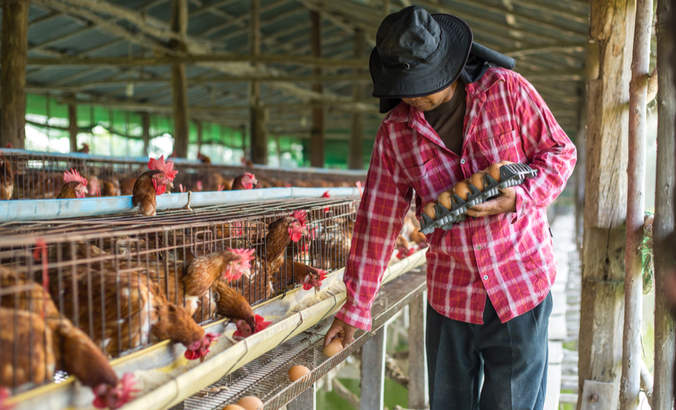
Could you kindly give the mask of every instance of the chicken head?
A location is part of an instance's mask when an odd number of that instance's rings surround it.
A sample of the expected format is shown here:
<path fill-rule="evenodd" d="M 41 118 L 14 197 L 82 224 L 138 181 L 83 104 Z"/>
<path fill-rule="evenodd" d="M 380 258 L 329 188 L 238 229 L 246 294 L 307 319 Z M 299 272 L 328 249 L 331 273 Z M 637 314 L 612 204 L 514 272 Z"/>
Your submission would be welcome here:
<path fill-rule="evenodd" d="M 149 170 L 156 170 L 161 172 L 153 175 L 152 180 L 156 195 L 160 195 L 166 192 L 166 187 L 169 186 L 173 189 L 173 181 L 179 171 L 173 169 L 174 165 L 173 161 L 165 161 L 163 155 L 158 159 L 150 158 L 148 165 Z"/>
<path fill-rule="evenodd" d="M 65 183 L 73 182 L 77 183 L 74 189 L 77 198 L 84 198 L 88 192 L 87 185 L 87 179 L 81 176 L 77 170 L 73 168 L 73 169 L 64 172 L 63 178 Z"/>
<path fill-rule="evenodd" d="M 242 276 L 249 277 L 251 270 L 251 262 L 254 258 L 255 249 L 236 248 L 238 249 L 228 249 L 228 251 L 237 256 L 237 258 L 225 266 L 225 270 L 223 273 L 224 278 L 228 281 L 238 280 Z"/>
<path fill-rule="evenodd" d="M 121 407 L 132 399 L 132 394 L 138 392 L 138 390 L 134 388 L 135 382 L 133 374 L 129 373 L 125 373 L 116 387 L 106 384 L 100 384 L 93 389 L 95 396 L 93 403 L 94 407 L 99 408 L 105 408 L 116 409 Z"/>

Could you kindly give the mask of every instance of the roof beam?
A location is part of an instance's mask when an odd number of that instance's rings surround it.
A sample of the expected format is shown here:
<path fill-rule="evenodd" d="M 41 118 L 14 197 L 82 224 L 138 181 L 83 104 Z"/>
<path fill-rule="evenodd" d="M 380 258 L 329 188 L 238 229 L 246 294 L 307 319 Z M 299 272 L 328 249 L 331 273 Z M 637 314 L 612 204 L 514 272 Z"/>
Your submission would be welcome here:
<path fill-rule="evenodd" d="M 338 59 L 291 55 L 279 55 L 263 54 L 254 56 L 242 54 L 224 54 L 189 54 L 170 56 L 138 57 L 90 57 L 66 56 L 59 58 L 51 58 L 33 57 L 28 60 L 28 65 L 71 66 L 93 65 L 98 66 L 140 66 L 163 65 L 178 63 L 185 63 L 190 64 L 224 62 L 229 63 L 239 62 L 256 63 L 268 63 L 322 67 L 361 68 L 368 65 L 367 59 Z"/>
<path fill-rule="evenodd" d="M 163 40 L 176 37 L 176 33 L 172 33 L 168 24 L 151 17 L 110 3 L 103 0 L 33 0 L 67 13 L 86 18 L 98 24 L 101 28 L 114 34 L 121 35 L 133 42 L 145 48 L 150 48 L 168 54 L 175 54 L 163 44 L 152 37 L 163 33 L 167 33 Z M 351 104 L 353 109 L 371 111 L 374 107 L 370 105 L 351 102 L 351 98 L 327 93 L 319 94 L 308 89 L 289 83 L 271 83 L 270 86 L 283 91 L 287 94 L 304 101 L 315 100 L 330 103 L 339 103 Z M 242 75 L 256 73 L 280 74 L 284 72 L 267 67 L 253 67 L 249 64 L 234 62 L 200 62 L 199 65 L 233 75 Z M 186 35 L 180 40 L 185 43 L 188 53 L 194 55 L 204 55 L 209 53 L 211 43 L 205 39 Z M 136 26 L 136 30 L 133 34 L 120 26 L 111 24 L 95 13 L 102 13 L 131 22 Z"/>

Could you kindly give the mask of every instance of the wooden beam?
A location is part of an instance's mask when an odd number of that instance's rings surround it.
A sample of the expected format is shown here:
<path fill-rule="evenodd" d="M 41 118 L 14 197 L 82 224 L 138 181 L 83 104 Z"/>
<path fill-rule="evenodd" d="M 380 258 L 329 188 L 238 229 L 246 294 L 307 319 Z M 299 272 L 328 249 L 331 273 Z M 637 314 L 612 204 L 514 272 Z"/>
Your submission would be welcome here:
<path fill-rule="evenodd" d="M 536 54 L 542 54 L 558 52 L 585 52 L 585 43 L 572 43 L 570 44 L 560 44 L 548 46 L 541 46 L 524 48 L 506 51 L 502 53 L 511 57 L 519 57 L 527 55 Z"/>
<path fill-rule="evenodd" d="M 195 120 L 195 124 L 197 133 L 197 152 L 201 154 L 202 142 L 203 136 L 202 121 L 198 120 Z"/>
<path fill-rule="evenodd" d="M 256 164 L 268 164 L 267 138 L 266 125 L 265 125 L 267 113 L 263 107 L 260 95 L 260 84 L 252 80 L 250 88 L 250 123 L 251 139 L 250 143 L 251 149 L 251 161 Z M 250 19 L 251 23 L 250 40 L 251 56 L 260 56 L 261 42 L 260 15 L 260 0 L 251 0 L 251 4 Z"/>
<path fill-rule="evenodd" d="M 276 64 L 295 65 L 314 67 L 353 68 L 367 67 L 368 63 L 366 59 L 351 60 L 291 55 L 277 55 L 263 54 L 253 55 L 214 53 L 212 54 L 198 54 L 170 55 L 147 57 L 89 57 L 69 56 L 56 58 L 42 57 L 33 57 L 28 60 L 28 65 L 35 66 L 117 66 L 146 66 L 167 65 L 177 63 L 191 64 L 221 62 L 272 63 Z"/>
<path fill-rule="evenodd" d="M 664 290 L 674 270 L 673 242 L 668 241 L 670 234 L 674 232 L 675 224 L 673 209 L 676 204 L 673 197 L 676 193 L 676 161 L 674 155 L 676 147 L 674 140 L 676 133 L 676 91 L 673 61 L 670 57 L 674 46 L 674 6 L 672 2 L 659 0 L 657 8 L 657 64 L 658 80 L 657 103 L 658 117 L 656 167 L 655 216 L 653 228 L 655 288 L 654 343 L 654 362 L 653 409 L 671 409 L 674 402 L 673 379 L 673 362 L 676 352 L 674 322 L 670 314 L 671 304 Z"/>
<path fill-rule="evenodd" d="M 579 346 L 579 391 L 583 391 L 585 379 L 609 383 L 615 387 L 614 397 L 618 397 L 622 351 L 623 295 L 624 265 L 623 257 L 624 237 L 624 223 L 626 212 L 626 184 L 628 104 L 634 9 L 632 0 L 622 0 L 611 4 L 604 2 L 591 2 L 590 34 L 586 65 L 587 74 L 586 123 L 586 170 L 582 288 Z M 579 395 L 578 408 L 582 403 L 583 395 Z"/>
<path fill-rule="evenodd" d="M 173 117 L 174 123 L 174 152 L 177 157 L 182 158 L 187 158 L 189 138 L 189 121 L 188 106 L 187 85 L 185 65 L 180 63 L 175 63 L 171 65 L 172 82 Z M 175 34 L 182 38 L 187 34 L 188 15 L 188 7 L 187 0 L 172 0 L 172 11 L 171 26 Z M 179 40 L 170 40 L 170 47 L 181 52 L 185 51 L 185 44 Z"/>
<path fill-rule="evenodd" d="M 29 0 L 15 0 L 13 1 L 4 1 L 2 5 L 2 23 L 0 63 L 1 70 L 0 77 L 0 146 L 5 147 L 8 143 L 17 148 L 23 148 L 25 140 L 25 121 L 26 99 L 25 93 L 28 21 L 29 9 Z"/>
<path fill-rule="evenodd" d="M 34 0 L 57 10 L 93 21 L 98 24 L 100 29 L 125 38 L 133 43 L 145 48 L 167 54 L 174 54 L 175 52 L 161 42 L 149 37 L 158 31 L 163 32 L 171 27 L 159 20 L 101 0 Z M 302 101 L 309 101 L 315 99 L 328 102 L 342 102 L 349 103 L 352 97 L 344 97 L 327 93 L 320 95 L 310 90 L 287 83 L 273 83 L 270 87 L 281 91 Z M 250 65 L 239 62 L 202 62 L 198 65 L 232 75 L 245 75 L 257 72 L 264 72 L 270 74 L 275 74 L 281 71 L 266 67 L 256 68 Z M 188 49 L 186 54 L 203 55 L 211 54 L 210 42 L 208 40 L 185 35 L 185 43 Z M 111 24 L 95 13 L 103 13 L 115 18 L 120 18 L 131 22 L 135 25 L 133 33 L 119 25 Z M 372 106 L 360 104 L 354 104 L 352 108 L 368 111 L 373 110 Z M 80 7 L 71 7 L 70 3 L 76 4 Z M 152 30 L 148 26 L 154 26 L 157 28 Z M 106 7 L 98 7 L 104 3 Z"/>
<path fill-rule="evenodd" d="M 72 103 L 67 105 L 68 113 L 68 124 L 70 148 L 70 152 L 75 152 L 78 150 L 77 141 L 78 128 L 77 119 L 77 106 Z"/>
<path fill-rule="evenodd" d="M 143 152 L 145 156 L 149 155 L 150 130 L 150 116 L 148 112 L 143 112 L 139 114 L 141 115 L 142 128 L 143 148 Z"/>
<path fill-rule="evenodd" d="M 363 114 L 359 113 L 352 113 L 351 135 L 349 149 L 348 165 L 350 169 L 363 169 L 363 143 L 364 119 Z M 360 29 L 356 29 L 354 35 L 354 57 L 359 58 L 365 53 L 366 43 L 365 32 Z M 353 86 L 353 97 L 355 101 L 360 101 L 363 97 L 364 86 L 355 83 Z"/>
<path fill-rule="evenodd" d="M 386 326 L 383 326 L 375 332 L 373 336 L 363 345 L 361 355 L 361 387 L 360 410 L 365 410 L 380 409 L 384 408 L 384 390 L 385 374 Z"/>
<path fill-rule="evenodd" d="M 643 280 L 642 273 L 642 260 L 640 246 L 642 242 L 645 210 L 644 184 L 645 180 L 647 90 L 648 86 L 653 3 L 652 0 L 637 0 L 636 5 L 636 15 L 633 42 L 633 54 L 631 68 L 630 97 L 628 141 L 626 243 L 625 241 L 625 296 L 622 373 L 620 396 L 620 405 L 622 410 L 635 410 L 639 407 L 640 380 L 642 357 L 641 335 L 642 329 Z"/>
<path fill-rule="evenodd" d="M 310 145 L 310 152 L 311 166 L 320 168 L 324 166 L 324 116 L 325 114 L 323 105 L 317 104 L 312 110 L 312 131 Z M 312 45 L 312 56 L 316 58 L 321 58 L 321 20 L 319 12 L 314 11 L 310 11 L 311 27 L 311 37 L 310 41 Z M 321 83 L 316 83 L 311 87 L 314 92 L 320 94 L 324 91 Z M 321 69 L 315 67 L 314 74 L 318 76 L 321 75 Z"/>
<path fill-rule="evenodd" d="M 428 388 L 426 367 L 425 344 L 426 309 L 427 305 L 424 293 L 420 293 L 413 298 L 409 306 L 409 324 L 408 331 L 409 359 L 408 373 L 409 377 L 408 394 L 408 407 L 415 409 L 425 409 L 429 407 L 428 398 Z"/>

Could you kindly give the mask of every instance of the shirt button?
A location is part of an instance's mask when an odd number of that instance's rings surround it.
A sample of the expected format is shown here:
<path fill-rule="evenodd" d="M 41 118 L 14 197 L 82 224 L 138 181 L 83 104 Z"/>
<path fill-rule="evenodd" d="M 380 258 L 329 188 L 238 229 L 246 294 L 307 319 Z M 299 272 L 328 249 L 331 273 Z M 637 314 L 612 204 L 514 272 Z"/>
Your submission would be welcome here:
<path fill-rule="evenodd" d="M 478 245 L 476 249 L 478 250 L 482 250 L 483 248 L 483 246 L 479 245 Z"/>
<path fill-rule="evenodd" d="M 488 275 L 484 275 L 483 278 L 484 280 L 488 280 Z"/>
<path fill-rule="evenodd" d="M 460 161 L 460 164 L 465 164 L 466 161 L 463 157 Z"/>

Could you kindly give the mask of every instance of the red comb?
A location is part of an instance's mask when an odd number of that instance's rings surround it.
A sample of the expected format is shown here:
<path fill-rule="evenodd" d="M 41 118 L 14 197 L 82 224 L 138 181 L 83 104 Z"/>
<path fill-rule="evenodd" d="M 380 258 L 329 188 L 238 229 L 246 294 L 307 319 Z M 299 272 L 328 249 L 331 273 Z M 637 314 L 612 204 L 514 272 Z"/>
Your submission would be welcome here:
<path fill-rule="evenodd" d="M 64 180 L 65 183 L 74 182 L 78 182 L 84 185 L 87 185 L 87 179 L 86 179 L 79 174 L 77 170 L 73 168 L 68 171 L 65 171 L 63 176 Z"/>
<path fill-rule="evenodd" d="M 178 172 L 178 171 L 173 169 L 174 165 L 173 161 L 165 161 L 163 154 L 159 159 L 149 158 L 148 168 L 151 170 L 155 170 L 162 171 L 166 176 L 168 178 L 172 180 L 174 179 Z"/>

